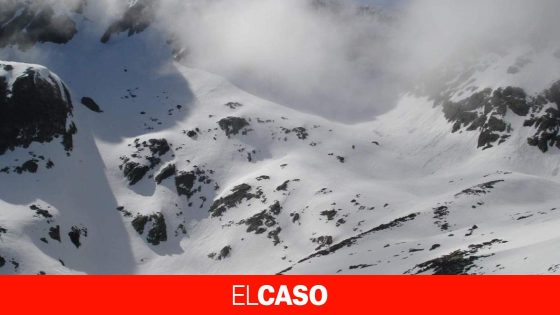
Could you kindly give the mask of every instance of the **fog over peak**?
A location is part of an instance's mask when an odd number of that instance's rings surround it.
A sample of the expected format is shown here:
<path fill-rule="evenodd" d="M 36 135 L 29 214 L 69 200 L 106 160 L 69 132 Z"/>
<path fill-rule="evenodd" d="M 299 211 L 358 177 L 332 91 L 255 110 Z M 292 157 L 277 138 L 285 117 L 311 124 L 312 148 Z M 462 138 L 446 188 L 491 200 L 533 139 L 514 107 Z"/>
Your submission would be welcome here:
<path fill-rule="evenodd" d="M 370 120 L 394 107 L 400 96 L 431 76 L 436 70 L 491 54 L 506 54 L 519 47 L 530 47 L 537 49 L 556 47 L 559 41 L 556 32 L 560 25 L 556 17 L 560 4 L 552 0 L 440 1 L 434 0 L 396 1 L 374 0 L 179 0 L 101 0 L 87 2 L 86 14 L 88 21 L 85 31 L 99 35 L 111 22 L 120 17 L 127 6 L 147 2 L 156 2 L 158 10 L 156 21 L 152 27 L 164 38 L 173 38 L 176 46 L 184 49 L 182 63 L 221 75 L 245 90 L 281 104 L 343 122 L 356 122 Z M 49 2 L 71 3 L 74 7 L 81 4 L 82 0 L 43 0 Z M 1 0 L 6 3 L 17 3 L 19 0 Z"/>
<path fill-rule="evenodd" d="M 486 54 L 504 52 L 521 45 L 543 46 L 553 44 L 557 41 L 554 30 L 560 26 L 554 15 L 560 8 L 559 2 L 546 0 L 450 1 L 443 2 L 434 0 L 396 1 L 391 5 L 377 1 L 350 2 L 346 1 L 258 0 L 172 1 L 163 1 L 164 27 L 176 36 L 187 49 L 185 63 L 221 74 L 247 90 L 287 105 L 313 112 L 319 112 L 326 117 L 343 121 L 359 121 L 371 118 L 393 107 L 398 96 L 435 69 Z M 367 11 L 362 7 L 368 4 L 373 4 Z"/>

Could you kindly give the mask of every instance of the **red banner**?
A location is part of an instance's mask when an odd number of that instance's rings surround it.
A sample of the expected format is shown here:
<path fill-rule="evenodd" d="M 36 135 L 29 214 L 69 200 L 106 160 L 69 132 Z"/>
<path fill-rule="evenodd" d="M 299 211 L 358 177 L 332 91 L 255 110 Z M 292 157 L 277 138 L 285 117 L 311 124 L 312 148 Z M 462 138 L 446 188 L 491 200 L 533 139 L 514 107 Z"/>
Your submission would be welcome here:
<path fill-rule="evenodd" d="M 560 278 L 549 276 L 538 277 L 522 276 L 470 276 L 460 277 L 408 276 L 13 276 L 0 277 L 0 308 L 3 314 L 66 314 L 114 313 L 129 314 L 254 314 L 343 314 L 347 313 L 360 314 L 468 314 L 483 313 L 502 314 L 507 312 L 516 313 L 539 314 L 556 312 L 557 290 L 560 286 Z"/>

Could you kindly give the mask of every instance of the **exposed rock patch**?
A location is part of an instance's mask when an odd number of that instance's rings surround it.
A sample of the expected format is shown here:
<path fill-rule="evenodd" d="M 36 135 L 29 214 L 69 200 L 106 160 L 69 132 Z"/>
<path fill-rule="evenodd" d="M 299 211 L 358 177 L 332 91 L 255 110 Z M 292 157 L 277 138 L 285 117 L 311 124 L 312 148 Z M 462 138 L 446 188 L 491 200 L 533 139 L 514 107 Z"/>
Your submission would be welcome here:
<path fill-rule="evenodd" d="M 66 43 L 72 39 L 77 32 L 76 24 L 67 14 L 57 14 L 54 10 L 51 4 L 46 1 L 31 1 L 27 2 L 15 0 L 7 0 L 2 2 L 2 9 L 0 13 L 0 48 L 8 46 L 17 46 L 21 49 L 25 50 L 31 47 L 36 43 L 42 43 L 49 42 L 59 44 Z"/>
<path fill-rule="evenodd" d="M 118 34 L 123 32 L 127 32 L 129 36 L 142 32 L 148 28 L 153 22 L 155 18 L 156 8 L 157 1 L 151 0 L 140 0 L 134 2 L 126 9 L 121 18 L 110 25 L 101 38 L 101 43 L 107 43 L 113 35 Z"/>
<path fill-rule="evenodd" d="M 468 188 L 457 194 L 454 196 L 457 197 L 463 195 L 481 195 L 489 193 L 495 186 L 495 185 L 499 183 L 504 182 L 504 180 L 494 180 L 496 181 L 491 181 L 484 183 Z"/>
<path fill-rule="evenodd" d="M 139 138 L 135 139 L 133 144 L 136 149 L 134 153 L 129 156 L 121 156 L 122 164 L 119 166 L 131 186 L 134 185 L 143 179 L 147 173 L 161 163 L 161 158 L 171 150 L 170 144 L 168 143 L 166 139 L 151 139 L 141 142 Z"/>
<path fill-rule="evenodd" d="M 208 173 L 212 173 L 212 171 L 203 169 L 204 168 L 196 167 L 191 171 L 184 171 L 178 172 L 175 178 L 175 185 L 178 195 L 187 197 L 187 200 L 191 199 L 195 194 L 202 191 L 203 185 L 207 185 L 212 184 L 213 180 Z"/>
<path fill-rule="evenodd" d="M 61 242 L 60 231 L 60 226 L 58 225 L 55 227 L 51 227 L 49 230 L 49 234 L 50 238 L 59 242 Z"/>
<path fill-rule="evenodd" d="M 244 128 L 249 126 L 250 125 L 248 121 L 246 119 L 238 117 L 226 117 L 228 118 L 221 119 L 218 123 L 219 127 L 225 132 L 226 136 L 230 137 L 232 135 L 236 135 L 240 133 L 242 131 L 246 133 L 247 130 L 244 130 Z"/>
<path fill-rule="evenodd" d="M 81 240 L 82 237 L 87 237 L 87 229 L 84 227 L 73 226 L 72 225 L 71 230 L 68 234 L 69 237 L 72 243 L 78 248 L 82 245 Z"/>
<path fill-rule="evenodd" d="M 139 235 L 144 235 L 145 230 L 147 225 L 149 225 L 148 230 L 146 237 L 147 242 L 153 245 L 158 245 L 162 242 L 167 241 L 167 229 L 165 219 L 161 212 L 158 212 L 151 215 L 142 215 L 138 214 L 132 221 L 131 223 L 133 227 Z"/>
<path fill-rule="evenodd" d="M 228 245 L 224 247 L 218 252 L 219 253 L 213 252 L 211 253 L 207 256 L 211 259 L 213 259 L 219 261 L 227 258 L 230 257 L 232 251 L 232 247 Z"/>
<path fill-rule="evenodd" d="M 260 196 L 258 192 L 256 194 L 251 192 L 252 188 L 249 184 L 242 184 L 237 186 L 232 189 L 230 194 L 226 196 L 220 198 L 214 201 L 209 211 L 212 215 L 212 217 L 218 217 L 223 215 L 227 210 L 235 207 L 240 204 L 244 200 L 250 200 L 254 198 L 259 198 Z"/>
<path fill-rule="evenodd" d="M 279 202 L 275 201 L 269 208 L 260 212 L 245 220 L 241 220 L 238 224 L 245 224 L 247 227 L 247 232 L 249 233 L 262 234 L 268 231 L 267 237 L 273 240 L 273 246 L 279 245 L 280 241 L 279 235 L 282 229 L 278 225 L 276 218 L 281 212 L 282 208 Z"/>
<path fill-rule="evenodd" d="M 430 272 L 431 274 L 438 275 L 462 275 L 471 273 L 472 270 L 477 268 L 475 262 L 480 259 L 491 256 L 494 254 L 486 255 L 475 255 L 480 249 L 491 246 L 495 244 L 499 244 L 506 243 L 506 241 L 495 239 L 491 241 L 478 244 L 469 245 L 468 250 L 458 250 L 442 256 L 417 265 L 405 273 L 415 273 L 417 274 Z"/>
<path fill-rule="evenodd" d="M 557 81 L 549 88 L 535 95 L 527 95 L 523 89 L 511 86 L 493 90 L 488 88 L 474 94 L 460 101 L 455 102 L 449 101 L 450 97 L 440 101 L 446 119 L 453 124 L 451 132 L 475 131 L 479 133 L 477 144 L 479 148 L 488 149 L 496 145 L 502 144 L 510 138 L 513 131 L 511 124 L 511 115 L 527 117 L 522 126 L 536 129 L 534 134 L 527 139 L 528 144 L 539 148 L 542 152 L 546 152 L 552 147 L 560 148 L 560 81 Z"/>
<path fill-rule="evenodd" d="M 175 164 L 170 164 L 166 166 L 165 166 L 154 178 L 157 184 L 161 184 L 162 181 L 175 175 L 176 171 L 176 169 Z"/>

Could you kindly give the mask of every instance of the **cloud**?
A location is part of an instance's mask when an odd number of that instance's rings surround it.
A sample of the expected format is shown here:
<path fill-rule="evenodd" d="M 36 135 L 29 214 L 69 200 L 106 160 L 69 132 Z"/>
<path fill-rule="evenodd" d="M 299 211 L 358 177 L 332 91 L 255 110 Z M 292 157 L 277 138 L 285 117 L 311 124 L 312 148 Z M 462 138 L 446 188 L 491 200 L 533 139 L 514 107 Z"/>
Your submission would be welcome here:
<path fill-rule="evenodd" d="M 557 41 L 556 31 L 560 25 L 556 17 L 560 3 L 552 0 L 494 0 L 444 1 L 432 0 L 398 1 L 400 5 L 382 6 L 382 12 L 360 10 L 359 6 L 369 1 L 244 0 L 180 1 L 164 0 L 165 27 L 176 35 L 188 50 L 185 63 L 221 74 L 248 91 L 296 108 L 341 121 L 359 121 L 369 119 L 393 107 L 400 94 L 441 67 L 491 53 L 506 52 L 513 47 L 521 45 L 543 46 Z"/>
<path fill-rule="evenodd" d="M 189 1 L 179 10 L 177 5 L 171 1 L 164 10 L 173 22 L 166 26 L 177 35 L 187 49 L 186 63 L 221 74 L 247 90 L 287 105 L 312 112 L 318 112 L 330 118 L 347 119 L 385 106 L 374 102 L 390 102 L 372 94 L 373 90 L 383 91 L 392 89 L 383 78 L 386 64 L 378 61 L 388 58 L 387 46 L 376 44 L 390 34 L 390 28 L 384 25 L 376 14 L 359 14 L 355 6 L 337 3 L 327 5 L 319 1 L 283 0 L 219 0 L 215 1 Z"/>
<path fill-rule="evenodd" d="M 430 77 L 437 69 L 495 53 L 506 53 L 519 46 L 545 47 L 559 45 L 560 20 L 556 16 L 560 8 L 560 2 L 553 0 L 447 0 L 355 0 L 351 1 L 337 0 L 154 0 L 159 2 L 159 19 L 154 28 L 165 38 L 174 37 L 179 45 L 186 48 L 184 64 L 218 73 L 249 92 L 288 106 L 343 122 L 367 121 L 394 107 L 400 95 Z M 111 22 L 123 15 L 123 10 L 129 3 L 152 0 L 100 0 L 88 2 L 86 13 L 88 19 L 87 32 L 99 37 Z M 375 8 L 363 9 L 366 4 L 375 4 Z M 46 0 L 51 1 L 69 1 L 77 3 L 82 0 Z"/>

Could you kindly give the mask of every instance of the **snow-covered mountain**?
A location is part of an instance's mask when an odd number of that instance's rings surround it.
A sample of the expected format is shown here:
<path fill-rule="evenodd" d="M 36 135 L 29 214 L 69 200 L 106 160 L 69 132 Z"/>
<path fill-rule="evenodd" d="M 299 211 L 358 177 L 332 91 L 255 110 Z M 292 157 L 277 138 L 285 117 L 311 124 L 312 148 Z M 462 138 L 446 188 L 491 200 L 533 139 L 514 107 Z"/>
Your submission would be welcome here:
<path fill-rule="evenodd" d="M 552 273 L 560 271 L 560 256 L 555 250 L 560 237 L 560 159 L 560 54 L 555 46 L 520 46 L 503 53 L 487 54 L 474 61 L 444 70 L 401 94 L 391 110 L 357 123 L 340 122 L 315 110 L 304 110 L 266 100 L 267 93 L 249 92 L 220 75 L 190 66 L 181 58 L 189 51 L 153 27 L 158 6 L 152 1 L 129 1 L 117 15 L 100 24 L 92 13 L 99 3 L 82 1 L 7 1 L 0 8 L 0 85 L 0 273 L 9 273 L 240 274 L 298 274 L 369 273 L 373 274 Z"/>

